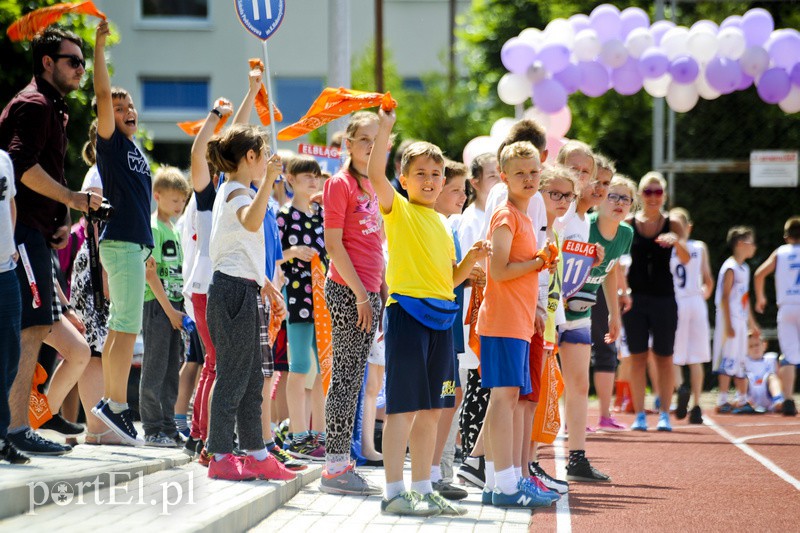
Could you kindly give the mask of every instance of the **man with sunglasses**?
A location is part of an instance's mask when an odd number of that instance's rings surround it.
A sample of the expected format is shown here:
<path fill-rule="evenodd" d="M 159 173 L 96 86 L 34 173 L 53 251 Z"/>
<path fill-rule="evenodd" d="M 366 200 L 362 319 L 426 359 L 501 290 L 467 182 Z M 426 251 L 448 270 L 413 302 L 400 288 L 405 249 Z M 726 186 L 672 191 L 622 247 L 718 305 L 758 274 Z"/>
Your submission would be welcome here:
<path fill-rule="evenodd" d="M 99 207 L 102 198 L 96 194 L 75 192 L 68 189 L 64 171 L 64 160 L 67 147 L 66 126 L 69 118 L 65 96 L 80 87 L 85 65 L 81 39 L 71 32 L 52 27 L 38 35 L 32 40 L 33 63 L 33 80 L 9 102 L 0 115 L 0 148 L 8 152 L 13 162 L 18 216 L 15 232 L 15 241 L 21 256 L 16 268 L 22 296 L 21 349 L 17 374 L 9 394 L 11 419 L 7 440 L 21 451 L 33 454 L 60 455 L 69 451 L 69 447 L 45 439 L 32 431 L 28 422 L 28 404 L 35 366 L 42 343 L 47 342 L 63 353 L 73 353 L 77 355 L 61 372 L 77 381 L 82 369 L 85 341 L 69 320 L 61 320 L 62 310 L 55 294 L 51 248 L 59 249 L 66 245 L 70 226 L 69 208 L 86 212 Z M 56 413 L 50 428 L 66 434 L 83 428 L 65 421 Z M 70 319 L 71 310 L 65 309 L 64 316 Z"/>

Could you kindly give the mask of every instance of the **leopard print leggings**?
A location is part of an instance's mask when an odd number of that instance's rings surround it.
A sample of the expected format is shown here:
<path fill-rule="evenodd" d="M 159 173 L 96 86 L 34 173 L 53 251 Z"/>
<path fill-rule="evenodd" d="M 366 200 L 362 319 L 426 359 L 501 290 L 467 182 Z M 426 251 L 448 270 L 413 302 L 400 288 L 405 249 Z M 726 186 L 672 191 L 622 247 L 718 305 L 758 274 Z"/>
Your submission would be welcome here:
<path fill-rule="evenodd" d="M 378 293 L 368 293 L 373 315 L 371 331 L 363 331 L 357 326 L 358 314 L 355 295 L 349 287 L 338 283 L 328 278 L 325 283 L 325 298 L 331 316 L 332 336 L 332 365 L 331 378 L 325 408 L 325 414 L 327 431 L 326 452 L 330 455 L 349 455 L 359 393 L 362 386 L 367 360 L 380 317 L 381 299 Z"/>

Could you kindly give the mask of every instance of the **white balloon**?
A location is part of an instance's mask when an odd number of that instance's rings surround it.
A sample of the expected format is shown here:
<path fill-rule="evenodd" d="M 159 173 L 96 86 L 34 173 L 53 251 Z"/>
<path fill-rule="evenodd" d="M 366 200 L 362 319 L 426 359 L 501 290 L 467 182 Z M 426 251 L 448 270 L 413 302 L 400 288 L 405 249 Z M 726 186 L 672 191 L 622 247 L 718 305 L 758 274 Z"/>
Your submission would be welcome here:
<path fill-rule="evenodd" d="M 654 45 L 654 39 L 647 28 L 634 28 L 628 35 L 625 42 L 625 45 L 631 57 L 639 58 L 645 50 Z"/>
<path fill-rule="evenodd" d="M 568 20 L 561 18 L 555 18 L 546 27 L 544 31 L 544 39 L 545 43 L 558 43 L 566 45 L 568 48 L 572 48 L 574 41 L 575 34 L 572 25 Z"/>
<path fill-rule="evenodd" d="M 718 48 L 718 41 L 716 35 L 706 26 L 696 26 L 690 31 L 687 43 L 687 47 L 691 55 L 700 62 L 706 62 L 712 59 L 716 56 Z"/>
<path fill-rule="evenodd" d="M 677 26 L 677 27 L 669 29 L 662 37 L 660 45 L 670 60 L 682 55 L 689 55 L 688 44 L 689 30 L 682 26 Z"/>
<path fill-rule="evenodd" d="M 600 54 L 600 58 L 603 63 L 612 68 L 618 68 L 622 66 L 627 62 L 628 56 L 628 52 L 623 43 L 617 39 L 612 39 L 603 43 Z"/>
<path fill-rule="evenodd" d="M 497 90 L 500 100 L 509 105 L 516 105 L 525 102 L 531 95 L 532 91 L 532 87 L 526 76 L 518 74 L 506 73 L 500 79 L 497 86 Z"/>
<path fill-rule="evenodd" d="M 670 108 L 677 112 L 684 113 L 690 111 L 697 103 L 699 99 L 699 95 L 697 89 L 694 84 L 682 84 L 671 82 L 666 95 L 666 101 Z"/>
<path fill-rule="evenodd" d="M 742 71 L 751 77 L 755 78 L 761 75 L 769 66 L 770 59 L 769 55 L 765 49 L 759 46 L 752 46 L 745 49 L 739 60 L 739 63 Z"/>
<path fill-rule="evenodd" d="M 474 158 L 484 153 L 496 153 L 502 140 L 493 138 L 488 136 L 479 136 L 469 141 L 463 149 L 462 158 L 463 162 L 468 168 Z"/>
<path fill-rule="evenodd" d="M 718 45 L 718 54 L 722 57 L 735 60 L 740 59 L 746 48 L 746 40 L 744 34 L 740 28 L 729 26 L 722 29 L 717 35 Z"/>
<path fill-rule="evenodd" d="M 782 100 L 778 104 L 781 110 L 788 114 L 800 112 L 800 87 L 793 84 L 788 95 Z"/>
<path fill-rule="evenodd" d="M 490 136 L 495 139 L 499 139 L 502 141 L 507 136 L 511 129 L 517 121 L 517 120 L 508 117 L 504 117 L 497 120 L 492 126 L 490 132 Z"/>
<path fill-rule="evenodd" d="M 654 97 L 662 98 L 666 96 L 670 85 L 672 81 L 670 74 L 665 74 L 657 78 L 644 78 L 643 84 L 645 91 L 650 95 Z"/>
<path fill-rule="evenodd" d="M 536 28 L 526 28 L 518 35 L 519 39 L 533 46 L 535 50 L 539 50 L 544 41 L 545 36 L 543 32 Z"/>
<path fill-rule="evenodd" d="M 601 49 L 601 44 L 596 32 L 592 29 L 584 29 L 577 33 L 575 37 L 573 48 L 576 58 L 582 61 L 590 61 L 596 58 Z"/>
<path fill-rule="evenodd" d="M 722 94 L 709 85 L 705 75 L 705 65 L 701 65 L 700 71 L 695 81 L 695 83 L 699 96 L 706 100 L 713 100 L 719 97 Z"/>

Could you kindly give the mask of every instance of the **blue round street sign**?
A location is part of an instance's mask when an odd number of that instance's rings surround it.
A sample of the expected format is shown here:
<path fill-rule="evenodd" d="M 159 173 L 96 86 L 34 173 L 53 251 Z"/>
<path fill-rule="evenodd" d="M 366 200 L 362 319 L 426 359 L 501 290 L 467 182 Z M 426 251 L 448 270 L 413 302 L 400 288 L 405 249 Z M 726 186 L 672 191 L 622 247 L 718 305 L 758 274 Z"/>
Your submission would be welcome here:
<path fill-rule="evenodd" d="M 284 17 L 285 11 L 285 0 L 234 0 L 234 4 L 240 21 L 244 28 L 260 39 L 267 40 L 279 27 Z"/>

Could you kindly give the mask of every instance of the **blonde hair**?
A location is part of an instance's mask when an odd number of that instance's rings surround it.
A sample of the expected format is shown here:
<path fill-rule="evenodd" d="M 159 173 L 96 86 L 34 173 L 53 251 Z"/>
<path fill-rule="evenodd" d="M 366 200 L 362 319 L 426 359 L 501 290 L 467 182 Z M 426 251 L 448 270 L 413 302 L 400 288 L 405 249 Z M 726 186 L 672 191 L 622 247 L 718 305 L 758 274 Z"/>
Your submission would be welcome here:
<path fill-rule="evenodd" d="M 153 179 L 153 192 L 176 191 L 182 193 L 188 198 L 192 189 L 184 174 L 178 168 L 170 166 L 162 166 L 157 171 Z"/>
<path fill-rule="evenodd" d="M 441 149 L 437 146 L 431 143 L 423 141 L 419 141 L 410 145 L 403 153 L 401 164 L 401 173 L 406 176 L 413 160 L 420 157 L 427 157 L 433 160 L 435 163 L 440 164 L 444 167 L 444 157 Z"/>
<path fill-rule="evenodd" d="M 252 149 L 260 158 L 263 148 L 269 146 L 269 135 L 266 130 L 252 125 L 234 124 L 219 135 L 216 135 L 209 140 L 207 148 L 207 159 L 218 171 L 231 173 L 236 171 L 242 158 L 246 157 L 247 153 Z"/>
<path fill-rule="evenodd" d="M 539 152 L 533 144 L 527 141 L 518 141 L 510 144 L 504 147 L 500 156 L 500 168 L 504 173 L 508 163 L 514 159 L 534 159 L 539 160 Z"/>
<path fill-rule="evenodd" d="M 600 153 L 594 153 L 595 165 L 597 169 L 604 169 L 610 172 L 612 175 L 616 173 L 617 170 L 614 162 L 606 156 Z"/>
<path fill-rule="evenodd" d="M 655 182 L 660 184 L 665 193 L 667 188 L 667 183 L 663 176 L 660 172 L 654 171 L 650 171 L 643 176 L 640 180 L 638 187 L 638 192 L 641 193 L 648 184 Z"/>
<path fill-rule="evenodd" d="M 789 238 L 795 240 L 800 240 L 800 216 L 791 216 L 786 222 L 784 226 L 784 238 Z"/>
<path fill-rule="evenodd" d="M 539 190 L 542 191 L 554 181 L 559 180 L 563 180 L 568 182 L 572 185 L 573 194 L 577 188 L 577 180 L 573 171 L 564 165 L 556 164 L 554 165 L 548 165 L 544 167 L 540 175 Z"/>
<path fill-rule="evenodd" d="M 677 207 L 670 209 L 669 214 L 671 219 L 674 215 L 674 217 L 678 217 L 682 219 L 682 223 L 687 226 L 692 223 L 692 221 L 689 212 L 685 209 L 680 207 Z"/>
<path fill-rule="evenodd" d="M 637 187 L 635 182 L 628 177 L 622 174 L 615 174 L 612 179 L 610 183 L 609 188 L 610 189 L 616 186 L 621 186 L 627 188 L 631 197 L 633 200 L 631 207 L 631 211 L 637 204 Z"/>

